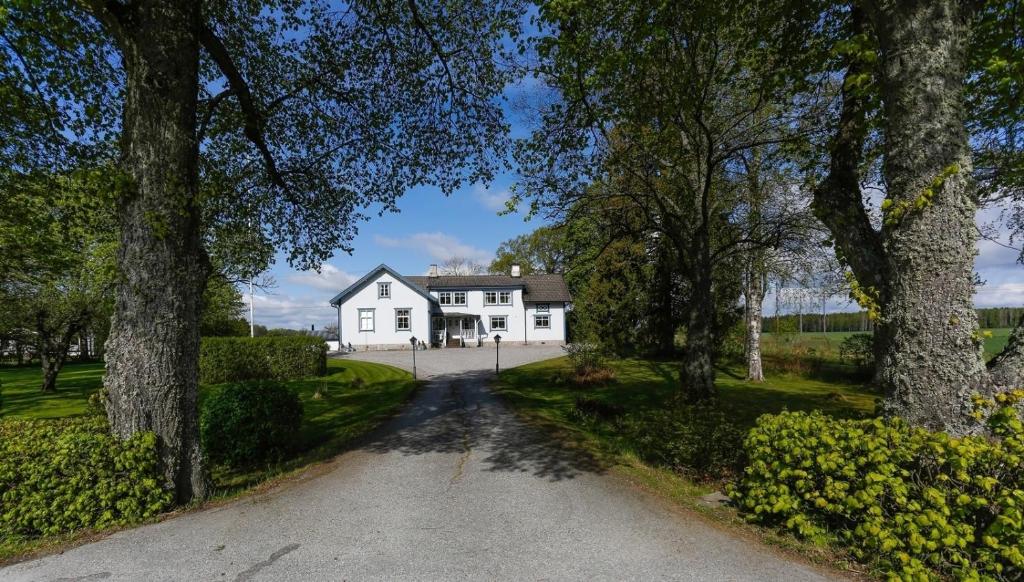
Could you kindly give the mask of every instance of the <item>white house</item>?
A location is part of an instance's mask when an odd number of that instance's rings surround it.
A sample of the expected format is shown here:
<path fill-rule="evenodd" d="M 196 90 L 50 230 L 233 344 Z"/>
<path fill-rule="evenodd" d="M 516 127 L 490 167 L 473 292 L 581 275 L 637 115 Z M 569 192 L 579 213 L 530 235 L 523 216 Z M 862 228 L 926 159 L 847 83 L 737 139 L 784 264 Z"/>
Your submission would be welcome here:
<path fill-rule="evenodd" d="M 412 337 L 430 347 L 455 347 L 480 346 L 500 335 L 502 343 L 527 344 L 564 344 L 566 340 L 566 314 L 572 298 L 561 274 L 521 275 L 519 266 L 515 265 L 509 275 L 476 275 L 460 276 L 438 275 L 436 265 L 432 265 L 428 276 L 402 276 L 383 263 L 329 301 L 337 310 L 341 345 L 361 350 L 388 349 L 410 349 Z"/>

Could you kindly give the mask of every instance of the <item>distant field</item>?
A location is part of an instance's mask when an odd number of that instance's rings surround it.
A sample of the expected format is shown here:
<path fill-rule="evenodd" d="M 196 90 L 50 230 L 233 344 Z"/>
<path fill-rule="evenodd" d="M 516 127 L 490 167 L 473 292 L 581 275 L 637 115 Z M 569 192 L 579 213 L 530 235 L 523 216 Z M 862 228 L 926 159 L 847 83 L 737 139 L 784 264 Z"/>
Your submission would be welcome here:
<path fill-rule="evenodd" d="M 767 331 L 762 337 L 763 351 L 767 354 L 798 350 L 802 351 L 813 350 L 816 355 L 826 358 L 834 357 L 838 359 L 838 349 L 843 340 L 857 332 L 826 332 L 786 333 L 776 334 Z M 1002 350 L 1005 345 L 1012 330 L 1008 328 L 984 330 L 991 333 L 991 337 L 985 338 L 984 347 L 986 359 L 992 357 Z"/>

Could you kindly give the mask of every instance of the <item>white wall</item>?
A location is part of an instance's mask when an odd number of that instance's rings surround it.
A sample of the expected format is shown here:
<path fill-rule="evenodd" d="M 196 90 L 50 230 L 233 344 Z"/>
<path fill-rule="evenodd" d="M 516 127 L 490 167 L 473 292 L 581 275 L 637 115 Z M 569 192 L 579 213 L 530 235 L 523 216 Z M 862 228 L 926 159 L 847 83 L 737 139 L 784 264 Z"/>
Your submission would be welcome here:
<path fill-rule="evenodd" d="M 531 343 L 536 342 L 564 342 L 566 339 L 566 334 L 565 307 L 564 303 L 548 303 L 549 307 L 548 313 L 550 321 L 550 328 L 535 328 L 534 323 L 534 316 L 541 312 L 537 312 L 537 303 L 527 303 L 526 307 L 527 335 L 527 341 Z"/>
<path fill-rule="evenodd" d="M 427 299 L 414 290 L 384 271 L 378 277 L 365 283 L 361 288 L 344 300 L 341 310 L 341 336 L 343 345 L 351 343 L 354 348 L 367 347 L 410 347 L 410 338 L 414 336 L 419 340 L 429 342 L 430 305 Z M 362 308 L 374 309 L 374 332 L 359 332 L 359 310 Z M 395 309 L 411 308 L 411 331 L 396 331 Z M 391 282 L 391 298 L 387 299 L 378 298 L 377 282 Z"/>
<path fill-rule="evenodd" d="M 485 291 L 513 290 L 512 305 L 484 305 L 484 290 L 467 290 L 467 306 L 441 306 L 441 310 L 446 313 L 463 313 L 480 314 L 481 327 L 477 329 L 480 338 L 485 342 L 493 341 L 493 336 L 500 333 L 503 341 L 518 342 L 565 342 L 565 311 L 563 303 L 550 303 L 550 313 L 551 327 L 547 329 L 535 329 L 533 316 L 536 312 L 536 303 L 528 303 L 524 305 L 522 289 L 514 288 L 489 288 Z M 507 330 L 491 330 L 489 317 L 493 316 L 505 315 L 507 319 Z M 443 289 L 430 291 L 435 298 Z"/>

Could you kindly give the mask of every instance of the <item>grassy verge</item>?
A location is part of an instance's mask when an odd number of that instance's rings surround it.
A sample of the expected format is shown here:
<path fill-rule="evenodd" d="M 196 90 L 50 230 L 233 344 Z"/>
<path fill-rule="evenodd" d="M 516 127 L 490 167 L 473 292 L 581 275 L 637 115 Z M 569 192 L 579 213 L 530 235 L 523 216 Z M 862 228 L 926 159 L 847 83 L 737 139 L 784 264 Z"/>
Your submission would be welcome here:
<path fill-rule="evenodd" d="M 573 412 L 577 395 L 598 400 L 629 415 L 661 409 L 671 400 L 678 386 L 678 363 L 637 359 L 611 361 L 617 380 L 607 385 L 580 389 L 556 380 L 569 374 L 570 366 L 566 357 L 503 371 L 495 390 L 529 420 L 554 433 L 559 438 L 584 449 L 604 464 L 633 483 L 678 505 L 696 510 L 719 522 L 735 526 L 741 531 L 773 546 L 796 552 L 816 563 L 853 570 L 853 565 L 843 557 L 841 549 L 801 542 L 791 537 L 746 524 L 732 508 L 704 501 L 704 496 L 723 487 L 723 483 L 692 479 L 668 469 L 645 462 L 637 453 L 639 447 L 610 422 L 581 422 Z M 736 369 L 719 370 L 717 386 L 722 407 L 740 429 L 751 428 L 760 415 L 785 410 L 821 410 L 838 418 L 864 417 L 874 414 L 876 395 L 854 383 L 828 382 L 787 375 L 770 375 L 763 385 L 744 381 Z"/>
<path fill-rule="evenodd" d="M 331 458 L 343 450 L 354 439 L 364 434 L 392 415 L 411 396 L 417 385 L 408 372 L 388 366 L 348 360 L 329 360 L 327 376 L 285 383 L 299 393 L 304 409 L 302 428 L 298 434 L 295 454 L 285 462 L 241 473 L 214 466 L 212 474 L 217 493 L 210 502 L 217 503 L 236 497 L 261 486 L 269 486 L 315 463 Z M 69 364 L 58 380 L 58 393 L 45 395 L 38 391 L 41 375 L 39 369 L 21 368 L 0 369 L 0 380 L 3 384 L 3 400 L 0 416 L 27 418 L 53 418 L 86 414 L 88 397 L 101 386 L 102 364 Z M 106 533 L 85 530 L 69 534 L 29 540 L 0 540 L 0 565 L 33 553 L 49 551 L 70 544 L 81 543 Z M 212 387 L 200 387 L 200 397 Z"/>
<path fill-rule="evenodd" d="M 838 355 L 839 347 L 843 340 L 857 332 L 837 332 L 775 333 L 769 330 L 762 335 L 762 351 L 766 356 L 792 354 L 796 352 L 805 352 L 810 351 L 817 356 L 838 361 Z M 984 337 L 984 352 L 986 360 L 992 358 L 1005 347 L 1012 329 L 1008 328 L 982 329 Z"/>

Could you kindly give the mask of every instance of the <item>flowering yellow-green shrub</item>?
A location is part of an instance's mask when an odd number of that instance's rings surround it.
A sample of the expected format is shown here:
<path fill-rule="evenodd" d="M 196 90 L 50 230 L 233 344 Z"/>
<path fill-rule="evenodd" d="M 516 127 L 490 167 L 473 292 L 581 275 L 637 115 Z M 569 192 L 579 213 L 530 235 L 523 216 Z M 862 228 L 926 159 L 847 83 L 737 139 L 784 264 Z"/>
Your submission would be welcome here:
<path fill-rule="evenodd" d="M 993 436 L 954 437 L 911 427 L 898 419 L 839 420 L 817 413 L 787 413 L 763 416 L 744 442 L 749 461 L 742 479 L 729 492 L 750 521 L 782 526 L 805 538 L 840 539 L 860 560 L 876 561 L 889 570 L 890 579 L 931 580 L 946 576 L 967 580 L 1021 580 L 1024 576 L 1024 427 L 1014 406 L 1024 393 L 1001 395 L 988 421 Z"/>
<path fill-rule="evenodd" d="M 141 433 L 123 441 L 113 437 L 104 418 L 88 417 L 54 420 L 0 420 L 0 538 L 17 539 L 64 533 L 87 527 L 104 527 L 134 523 L 158 514 L 171 507 L 173 494 L 162 488 L 156 437 L 151 433 Z"/>

